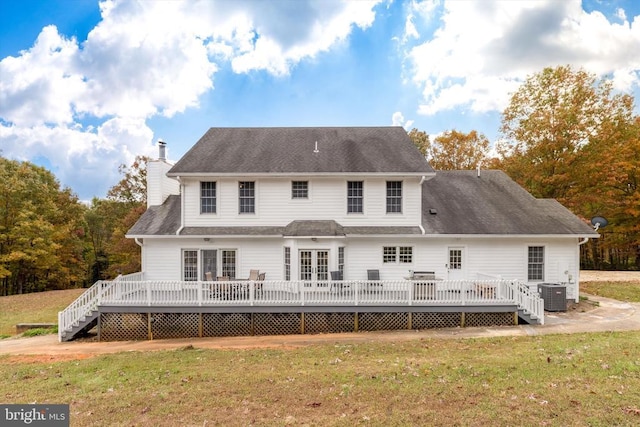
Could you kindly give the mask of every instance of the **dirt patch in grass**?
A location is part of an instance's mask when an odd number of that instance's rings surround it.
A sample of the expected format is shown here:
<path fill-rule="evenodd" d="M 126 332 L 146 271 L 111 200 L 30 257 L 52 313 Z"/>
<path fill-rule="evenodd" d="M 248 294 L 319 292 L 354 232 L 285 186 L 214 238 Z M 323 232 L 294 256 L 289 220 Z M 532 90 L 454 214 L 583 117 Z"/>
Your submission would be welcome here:
<path fill-rule="evenodd" d="M 595 301 L 581 298 L 579 302 L 573 302 L 568 305 L 567 310 L 568 313 L 582 313 L 590 311 L 598 307 L 600 305 Z"/>
<path fill-rule="evenodd" d="M 7 365 L 28 364 L 52 363 L 88 359 L 97 355 L 90 354 L 72 354 L 62 355 L 58 354 L 54 355 L 41 354 L 39 355 L 27 355 L 9 356 L 6 358 L 2 359 L 2 363 Z"/>

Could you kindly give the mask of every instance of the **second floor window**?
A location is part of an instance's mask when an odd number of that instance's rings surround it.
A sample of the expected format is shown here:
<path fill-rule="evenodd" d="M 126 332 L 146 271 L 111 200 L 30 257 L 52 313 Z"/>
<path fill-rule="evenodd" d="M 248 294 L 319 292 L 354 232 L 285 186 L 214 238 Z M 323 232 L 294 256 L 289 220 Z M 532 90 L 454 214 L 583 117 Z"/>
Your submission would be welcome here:
<path fill-rule="evenodd" d="M 216 213 L 216 182 L 201 182 L 200 185 L 201 189 L 200 200 L 200 213 Z"/>
<path fill-rule="evenodd" d="M 308 181 L 292 181 L 292 198 L 295 199 L 304 199 L 308 198 Z"/>
<path fill-rule="evenodd" d="M 363 213 L 363 181 L 347 181 L 347 213 Z"/>
<path fill-rule="evenodd" d="M 245 182 L 239 182 L 239 213 L 255 213 L 255 182 L 243 181 Z"/>
<path fill-rule="evenodd" d="M 402 181 L 387 181 L 386 186 L 386 213 L 402 213 Z"/>

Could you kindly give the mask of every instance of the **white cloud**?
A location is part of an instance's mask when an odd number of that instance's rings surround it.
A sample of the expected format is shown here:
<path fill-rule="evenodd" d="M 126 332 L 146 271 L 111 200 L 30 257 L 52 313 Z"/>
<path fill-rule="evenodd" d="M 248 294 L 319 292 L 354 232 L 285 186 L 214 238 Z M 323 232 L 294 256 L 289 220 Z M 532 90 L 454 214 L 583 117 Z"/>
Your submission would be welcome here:
<path fill-rule="evenodd" d="M 600 12 L 585 13 L 578 0 L 560 2 L 552 0 L 530 1 L 495 1 L 471 2 L 445 1 L 441 26 L 430 41 L 412 47 L 409 52 L 414 81 L 422 90 L 423 101 L 419 108 L 420 113 L 430 115 L 462 106 L 476 112 L 501 111 L 506 105 L 510 93 L 529 75 L 541 71 L 544 67 L 570 64 L 600 75 L 613 74 L 615 87 L 626 90 L 639 84 L 640 57 L 629 53 L 640 51 L 640 23 L 636 18 L 631 24 L 625 20 L 621 23 L 612 23 Z M 616 20 L 625 16 L 618 12 Z"/>
<path fill-rule="evenodd" d="M 410 130 L 414 122 L 413 120 L 405 120 L 404 115 L 400 112 L 394 112 L 392 116 L 392 126 L 401 126 L 407 130 Z"/>
<path fill-rule="evenodd" d="M 107 189 L 118 181 L 118 166 L 122 164 L 129 165 L 138 154 L 151 155 L 151 147 L 149 143 L 152 137 L 152 131 L 141 120 L 123 119 L 110 119 L 96 129 L 86 129 L 79 126 L 54 126 L 38 125 L 27 127 L 0 125 L 0 138 L 4 152 L 15 154 L 11 156 L 20 160 L 30 160 L 42 157 L 46 158 L 53 167 L 52 170 L 64 186 L 74 182 L 73 190 L 80 194 L 90 195 L 100 193 L 106 193 Z"/>
<path fill-rule="evenodd" d="M 229 63 L 237 74 L 260 70 L 276 75 L 285 75 L 300 61 L 330 49 L 347 38 L 354 28 L 368 28 L 376 17 L 373 8 L 377 2 L 286 1 L 282 2 L 242 1 L 137 1 L 103 0 L 100 5 L 102 19 L 83 41 L 61 35 L 55 26 L 44 27 L 33 46 L 16 56 L 0 59 L 0 145 L 5 156 L 27 160 L 45 157 L 60 180 L 82 194 L 100 194 L 117 181 L 117 165 L 131 161 L 136 154 L 151 154 L 153 133 L 146 123 L 149 118 L 159 115 L 170 117 L 187 109 L 197 107 L 201 96 L 214 88 L 213 77 L 223 63 Z"/>
<path fill-rule="evenodd" d="M 24 51 L 17 57 L 6 57 L 0 61 L 0 117 L 19 126 L 29 126 L 42 123 L 67 124 L 73 121 L 73 103 L 83 91 L 82 76 L 78 74 L 73 60 L 79 51 L 75 39 L 66 39 L 58 34 L 57 29 L 52 25 L 43 29 L 31 49 Z"/>
<path fill-rule="evenodd" d="M 246 51 L 234 58 L 232 62 L 234 71 L 242 73 L 254 70 L 266 70 L 275 75 L 287 75 L 292 65 L 306 58 L 313 58 L 316 54 L 328 50 L 335 44 L 346 39 L 354 27 L 367 28 L 372 24 L 375 17 L 373 9 L 378 1 L 313 2 L 258 2 L 256 8 L 248 12 L 247 20 L 254 23 L 255 31 L 252 35 L 257 39 L 250 48 L 245 47 Z"/>

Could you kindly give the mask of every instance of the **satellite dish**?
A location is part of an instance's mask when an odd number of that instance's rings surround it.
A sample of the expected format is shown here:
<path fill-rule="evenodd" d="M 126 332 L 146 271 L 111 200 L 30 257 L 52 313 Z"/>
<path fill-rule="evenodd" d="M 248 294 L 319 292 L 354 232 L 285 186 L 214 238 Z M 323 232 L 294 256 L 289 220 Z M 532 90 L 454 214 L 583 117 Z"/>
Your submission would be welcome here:
<path fill-rule="evenodd" d="M 608 225 L 608 221 L 603 217 L 598 216 L 591 218 L 591 223 L 594 227 L 595 230 L 606 227 Z"/>

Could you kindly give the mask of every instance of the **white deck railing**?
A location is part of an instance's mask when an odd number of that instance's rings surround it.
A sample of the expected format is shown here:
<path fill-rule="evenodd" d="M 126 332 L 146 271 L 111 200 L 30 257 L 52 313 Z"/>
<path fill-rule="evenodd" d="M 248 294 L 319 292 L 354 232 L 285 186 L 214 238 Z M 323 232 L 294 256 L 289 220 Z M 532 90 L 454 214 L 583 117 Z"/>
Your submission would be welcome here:
<path fill-rule="evenodd" d="M 144 279 L 144 273 L 140 272 L 123 276 L 121 275 L 111 281 L 98 281 L 79 296 L 75 301 L 62 311 L 58 313 L 58 332 L 59 340 L 62 340 L 63 333 L 69 331 L 86 317 L 96 310 L 104 295 L 110 295 L 115 292 L 117 293 L 119 289 L 118 284 L 130 281 L 140 281 Z"/>
<path fill-rule="evenodd" d="M 377 305 L 382 306 L 426 306 L 503 305 L 515 305 L 534 314 L 543 321 L 543 301 L 523 283 L 501 279 L 453 280 L 378 280 L 374 281 L 354 280 L 318 282 L 297 281 L 145 281 L 141 272 L 139 276 L 133 275 L 118 278 L 110 282 L 102 281 L 96 283 L 59 315 L 59 334 L 69 330 L 85 316 L 100 305 L 123 306 L 278 306 L 286 305 L 295 306 L 315 305 L 344 306 Z"/>

